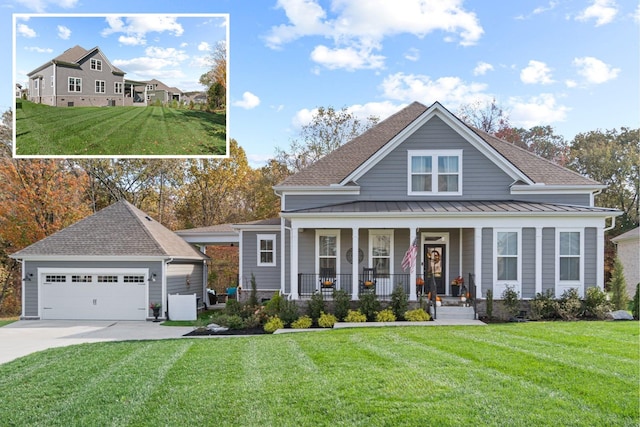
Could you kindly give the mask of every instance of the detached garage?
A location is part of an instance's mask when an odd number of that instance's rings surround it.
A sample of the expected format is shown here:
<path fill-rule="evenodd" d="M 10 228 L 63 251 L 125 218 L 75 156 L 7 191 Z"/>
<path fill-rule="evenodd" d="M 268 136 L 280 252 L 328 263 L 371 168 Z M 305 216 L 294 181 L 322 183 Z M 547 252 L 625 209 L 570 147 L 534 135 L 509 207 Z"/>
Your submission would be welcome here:
<path fill-rule="evenodd" d="M 22 291 L 22 319 L 130 320 L 143 320 L 153 318 L 150 303 L 162 304 L 161 318 L 167 313 L 167 294 L 196 294 L 197 299 L 203 297 L 206 285 L 206 256 L 181 238 L 126 201 L 120 201 L 10 256 L 22 261 L 23 280 Z"/>

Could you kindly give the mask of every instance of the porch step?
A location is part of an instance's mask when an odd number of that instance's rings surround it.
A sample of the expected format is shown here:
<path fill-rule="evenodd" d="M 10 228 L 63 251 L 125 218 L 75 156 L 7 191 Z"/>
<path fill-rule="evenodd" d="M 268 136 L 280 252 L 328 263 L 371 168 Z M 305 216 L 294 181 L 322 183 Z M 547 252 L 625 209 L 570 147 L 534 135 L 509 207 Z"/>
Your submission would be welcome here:
<path fill-rule="evenodd" d="M 444 305 L 437 308 L 436 313 L 436 320 L 442 320 L 457 319 L 474 320 L 474 311 L 473 307 L 449 306 Z"/>

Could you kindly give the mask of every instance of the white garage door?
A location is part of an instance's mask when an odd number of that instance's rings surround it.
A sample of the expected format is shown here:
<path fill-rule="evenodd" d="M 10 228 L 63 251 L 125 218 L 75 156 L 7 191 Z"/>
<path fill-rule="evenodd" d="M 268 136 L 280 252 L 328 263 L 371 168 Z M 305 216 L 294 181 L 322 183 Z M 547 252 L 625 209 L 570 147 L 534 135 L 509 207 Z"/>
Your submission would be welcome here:
<path fill-rule="evenodd" d="M 128 271 L 116 270 L 95 272 L 47 272 L 40 274 L 40 306 L 42 319 L 118 320 L 143 320 L 147 318 L 148 309 L 146 305 L 147 285 L 147 274 L 145 270 Z"/>

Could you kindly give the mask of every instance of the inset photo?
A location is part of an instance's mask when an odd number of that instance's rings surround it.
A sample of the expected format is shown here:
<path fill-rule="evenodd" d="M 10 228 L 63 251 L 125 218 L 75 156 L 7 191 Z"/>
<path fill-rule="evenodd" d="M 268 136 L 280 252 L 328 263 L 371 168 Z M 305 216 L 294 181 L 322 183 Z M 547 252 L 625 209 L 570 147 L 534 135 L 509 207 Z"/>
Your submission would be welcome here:
<path fill-rule="evenodd" d="M 227 76 L 228 68 L 229 14 L 140 14 L 106 15 L 14 14 L 14 79 L 16 95 L 13 155 L 18 158 L 49 157 L 150 157 L 157 158 L 226 157 L 228 153 Z"/>

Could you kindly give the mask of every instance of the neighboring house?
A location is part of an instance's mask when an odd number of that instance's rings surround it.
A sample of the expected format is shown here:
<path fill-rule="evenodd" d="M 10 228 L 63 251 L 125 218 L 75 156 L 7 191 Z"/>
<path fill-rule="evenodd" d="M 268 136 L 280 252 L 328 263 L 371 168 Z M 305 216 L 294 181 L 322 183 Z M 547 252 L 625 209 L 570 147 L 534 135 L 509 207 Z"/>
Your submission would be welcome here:
<path fill-rule="evenodd" d="M 10 256 L 22 262 L 22 319 L 82 319 L 143 320 L 152 318 L 151 303 L 159 302 L 163 305 L 161 318 L 166 312 L 167 294 L 196 294 L 198 298 L 203 298 L 207 275 L 206 262 L 208 257 L 143 212 L 126 201 L 120 201 L 82 220 L 15 253 Z"/>
<path fill-rule="evenodd" d="M 103 52 L 97 47 L 87 50 L 77 45 L 27 74 L 29 78 L 29 101 L 55 106 L 107 106 L 124 105 L 125 83 L 124 77 L 125 72 L 112 65 Z"/>
<path fill-rule="evenodd" d="M 170 87 L 156 79 L 143 82 L 146 84 L 146 99 L 149 104 L 159 101 L 164 104 L 174 101 L 180 102 L 183 98 L 183 94 L 181 90 L 174 87 Z"/>
<path fill-rule="evenodd" d="M 429 107 L 413 103 L 273 188 L 281 198 L 281 218 L 235 225 L 240 243 L 240 278 L 243 288 L 248 289 L 251 277 L 255 276 L 258 290 L 267 297 L 277 290 L 293 299 L 309 298 L 326 281 L 357 299 L 362 291 L 364 268 L 375 268 L 375 291 L 382 298 L 388 298 L 395 286 L 402 286 L 412 301 L 417 301 L 421 281 L 434 276 L 438 294 L 456 296 L 459 288 L 451 285 L 455 278 L 463 276 L 467 290 L 476 284 L 476 298 L 484 298 L 490 289 L 498 300 L 507 286 L 512 286 L 525 300 L 549 289 L 556 296 L 573 287 L 583 296 L 587 287 L 604 285 L 604 233 L 620 212 L 594 206 L 594 196 L 605 186 L 465 124 L 437 102 Z M 415 270 L 403 269 L 403 258 L 414 241 L 417 258 Z M 200 243 L 206 244 L 207 236 L 203 234 Z"/>
<path fill-rule="evenodd" d="M 636 290 L 636 286 L 640 281 L 640 226 L 626 232 L 612 239 L 616 246 L 617 250 L 617 255 L 623 266 L 625 279 L 627 286 L 627 292 L 630 297 L 634 297 Z"/>

